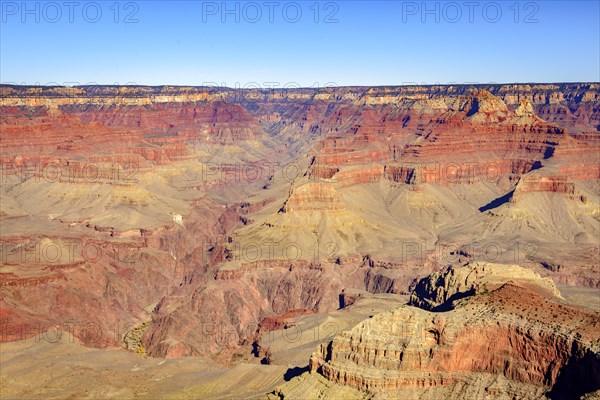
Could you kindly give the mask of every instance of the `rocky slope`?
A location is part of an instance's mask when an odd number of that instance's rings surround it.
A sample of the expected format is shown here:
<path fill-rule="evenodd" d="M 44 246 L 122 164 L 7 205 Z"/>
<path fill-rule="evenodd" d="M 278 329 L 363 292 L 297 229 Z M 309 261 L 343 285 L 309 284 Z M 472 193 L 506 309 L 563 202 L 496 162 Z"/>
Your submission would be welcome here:
<path fill-rule="evenodd" d="M 444 271 L 438 271 L 421 280 L 416 286 L 411 296 L 409 304 L 421 308 L 433 311 L 452 308 L 453 302 L 463 298 L 494 290 L 510 281 L 517 281 L 521 285 L 546 293 L 552 296 L 561 298 L 560 293 L 550 278 L 541 278 L 540 275 L 531 270 L 525 269 L 517 265 L 503 265 L 484 262 L 474 262 L 466 266 L 450 268 Z"/>
<path fill-rule="evenodd" d="M 436 273 L 420 282 L 410 301 L 431 308 L 431 299 L 442 299 L 444 305 L 450 293 L 462 294 L 448 312 L 434 312 L 408 306 L 376 315 L 320 346 L 310 359 L 311 376 L 307 374 L 288 383 L 274 392 L 284 398 L 297 398 L 301 388 L 315 392 L 327 392 L 327 385 L 339 385 L 357 390 L 348 397 L 386 397 L 430 398 L 437 396 L 459 398 L 575 398 L 599 389 L 600 375 L 600 318 L 598 313 L 567 304 L 560 297 L 554 285 L 528 270 L 515 266 L 476 263 L 448 270 L 442 275 Z M 318 374 L 332 383 L 327 384 Z"/>

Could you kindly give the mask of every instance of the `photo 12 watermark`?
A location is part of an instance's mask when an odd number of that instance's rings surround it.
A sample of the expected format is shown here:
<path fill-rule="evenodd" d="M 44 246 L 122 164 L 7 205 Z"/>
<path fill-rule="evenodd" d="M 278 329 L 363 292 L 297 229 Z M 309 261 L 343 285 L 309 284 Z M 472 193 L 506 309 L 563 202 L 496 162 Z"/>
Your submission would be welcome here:
<path fill-rule="evenodd" d="M 73 240 L 42 240 L 34 243 L 18 243 L 4 242 L 0 244 L 0 262 L 8 265 L 31 264 L 56 265 L 97 263 L 103 260 L 107 262 L 116 262 L 126 264 L 134 264 L 140 261 L 143 247 L 139 245 L 134 245 L 127 243 L 110 243 Z M 95 228 L 88 224 L 89 229 Z"/>
<path fill-rule="evenodd" d="M 0 1 L 1 23 L 77 23 L 81 22 L 88 23 L 97 23 L 104 21 L 127 24 L 139 23 L 140 2 L 129 1 L 125 2 L 111 1 L 86 2 L 72 1 Z"/>
<path fill-rule="evenodd" d="M 448 23 L 452 24 L 464 22 L 469 23 L 476 23 L 480 22 L 491 23 L 497 23 L 504 20 L 509 22 L 530 24 L 539 23 L 539 15 L 540 7 L 539 2 L 528 1 L 526 2 L 465 1 L 461 2 L 453 1 L 437 1 L 433 2 L 417 1 L 403 1 L 401 5 L 401 19 L 402 23 L 414 22 L 429 23 Z"/>
<path fill-rule="evenodd" d="M 323 242 L 316 240 L 313 242 L 301 243 L 297 241 L 289 240 L 272 241 L 266 240 L 261 241 L 243 240 L 234 240 L 230 237 L 218 236 L 215 240 L 207 241 L 202 244 L 203 252 L 203 262 L 208 262 L 214 251 L 220 248 L 223 252 L 223 257 L 225 262 L 238 262 L 244 264 L 248 264 L 260 262 L 271 262 L 280 261 L 287 264 L 293 261 L 304 261 L 316 263 L 323 261 L 333 261 L 337 256 L 339 249 L 338 243 L 332 242 Z"/>
<path fill-rule="evenodd" d="M 139 162 L 135 160 L 124 162 L 99 163 L 93 162 L 86 162 L 64 159 L 56 159 L 39 162 L 31 162 L 18 157 L 10 161 L 3 161 L 0 165 L 0 185 L 12 184 L 16 182 L 23 182 L 32 179 L 37 183 L 43 182 L 54 183 L 98 183 L 130 185 L 138 183 L 136 176 L 140 170 Z"/>
<path fill-rule="evenodd" d="M 298 23 L 302 21 L 315 23 L 334 24 L 339 22 L 340 3 L 331 1 L 321 2 L 310 2 L 301 1 L 297 2 L 261 1 L 201 1 L 202 18 L 202 23 L 216 22 L 225 23 Z"/>

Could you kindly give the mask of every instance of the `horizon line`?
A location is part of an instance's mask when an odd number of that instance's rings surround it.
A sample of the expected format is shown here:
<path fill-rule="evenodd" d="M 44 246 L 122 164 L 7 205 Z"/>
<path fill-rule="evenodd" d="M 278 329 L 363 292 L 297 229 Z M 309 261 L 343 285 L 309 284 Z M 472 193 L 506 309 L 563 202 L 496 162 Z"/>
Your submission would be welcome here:
<path fill-rule="evenodd" d="M 191 85 L 169 84 L 152 85 L 132 83 L 130 84 L 102 84 L 92 83 L 81 85 L 59 85 L 57 84 L 33 85 L 9 83 L 0 83 L 0 87 L 25 88 L 126 88 L 133 88 L 137 87 L 144 88 L 186 88 L 222 90 L 245 90 L 249 91 L 256 90 L 262 91 L 269 90 L 277 91 L 300 90 L 321 90 L 351 88 L 384 88 L 407 87 L 441 87 L 464 86 L 500 86 L 525 85 L 600 85 L 600 81 L 556 81 L 554 82 L 500 82 L 478 83 L 443 83 L 421 84 L 414 82 L 408 82 L 400 84 L 364 85 L 348 85 L 313 87 L 308 86 L 288 87 L 236 87 L 213 85 Z M 270 85 L 278 82 L 266 82 Z M 258 84 L 254 81 L 247 84 Z"/>

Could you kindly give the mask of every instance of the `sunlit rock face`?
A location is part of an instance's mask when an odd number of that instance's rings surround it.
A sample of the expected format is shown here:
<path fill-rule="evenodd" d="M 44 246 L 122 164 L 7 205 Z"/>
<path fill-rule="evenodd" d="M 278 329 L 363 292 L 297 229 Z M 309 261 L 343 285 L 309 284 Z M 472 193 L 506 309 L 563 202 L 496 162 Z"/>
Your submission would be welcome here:
<path fill-rule="evenodd" d="M 500 397 L 515 395 L 524 398 L 557 397 L 574 398 L 599 389 L 600 359 L 597 330 L 600 325 L 598 313 L 567 305 L 552 282 L 527 269 L 518 266 L 486 263 L 473 263 L 431 275 L 420 282 L 409 302 L 418 307 L 404 306 L 393 311 L 376 315 L 320 346 L 310 359 L 310 373 L 321 375 L 330 381 L 375 397 L 399 396 L 409 392 L 415 398 L 429 398 L 435 394 L 465 398 L 467 386 L 470 393 L 491 392 Z M 280 394 L 292 393 L 303 382 L 299 380 L 282 387 Z M 498 375 L 504 380 L 489 379 Z"/>

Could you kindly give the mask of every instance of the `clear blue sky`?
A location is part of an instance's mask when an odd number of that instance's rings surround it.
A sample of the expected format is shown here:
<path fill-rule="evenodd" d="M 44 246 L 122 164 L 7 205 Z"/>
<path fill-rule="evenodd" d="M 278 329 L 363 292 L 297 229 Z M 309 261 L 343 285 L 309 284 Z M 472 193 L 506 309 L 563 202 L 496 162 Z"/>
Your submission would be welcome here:
<path fill-rule="evenodd" d="M 600 81 L 600 10 L 598 1 L 475 1 L 474 9 L 465 1 L 427 3 L 428 15 L 421 2 L 385 1 L 378 2 L 348 1 L 284 1 L 227 2 L 228 14 L 221 2 L 186 1 L 176 2 L 148 1 L 78 1 L 79 6 L 70 6 L 68 1 L 44 2 L 27 2 L 24 10 L 21 1 L 2 1 L 0 48 L 0 79 L 2 83 L 41 84 L 57 83 L 146 84 L 200 85 L 214 82 L 232 87 L 277 82 L 279 86 L 368 85 L 391 85 L 411 83 L 452 83 Z M 297 5 L 303 15 L 297 16 Z"/>

